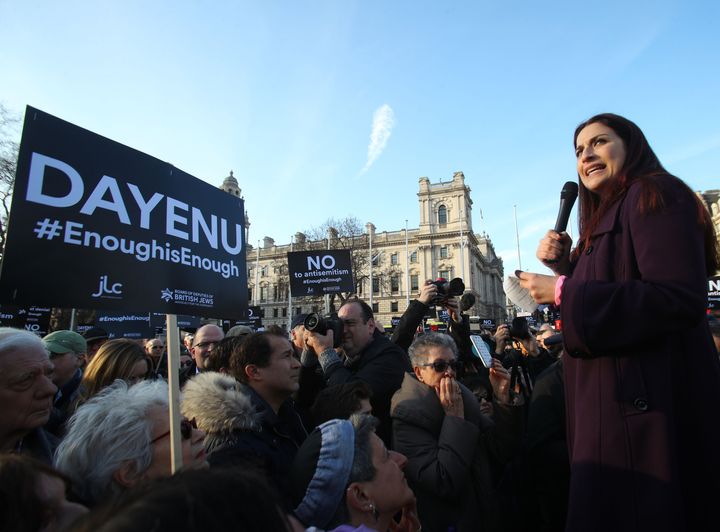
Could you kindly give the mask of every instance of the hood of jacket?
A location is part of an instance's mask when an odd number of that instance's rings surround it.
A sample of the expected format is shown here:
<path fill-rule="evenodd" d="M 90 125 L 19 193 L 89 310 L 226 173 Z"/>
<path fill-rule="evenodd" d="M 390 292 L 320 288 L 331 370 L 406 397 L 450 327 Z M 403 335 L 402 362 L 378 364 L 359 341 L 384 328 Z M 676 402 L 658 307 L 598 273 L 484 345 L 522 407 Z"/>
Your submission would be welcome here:
<path fill-rule="evenodd" d="M 245 386 L 229 376 L 216 372 L 204 372 L 195 376 L 186 383 L 182 393 L 181 412 L 187 419 L 194 419 L 199 429 L 204 430 L 207 434 L 230 433 L 236 430 L 260 430 L 261 418 Z"/>

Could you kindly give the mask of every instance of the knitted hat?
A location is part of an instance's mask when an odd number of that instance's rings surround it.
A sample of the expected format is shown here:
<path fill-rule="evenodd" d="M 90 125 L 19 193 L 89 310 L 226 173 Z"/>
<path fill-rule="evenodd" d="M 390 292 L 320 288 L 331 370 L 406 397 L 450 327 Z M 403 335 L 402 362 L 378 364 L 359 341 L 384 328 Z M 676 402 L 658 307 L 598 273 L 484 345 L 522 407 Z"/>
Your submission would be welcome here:
<path fill-rule="evenodd" d="M 354 457 L 355 433 L 352 423 L 347 420 L 334 419 L 326 422 L 316 428 L 306 439 L 298 451 L 290 471 L 290 485 L 292 500 L 297 518 L 306 525 L 324 528 L 335 514 L 343 498 L 349 479 Z"/>

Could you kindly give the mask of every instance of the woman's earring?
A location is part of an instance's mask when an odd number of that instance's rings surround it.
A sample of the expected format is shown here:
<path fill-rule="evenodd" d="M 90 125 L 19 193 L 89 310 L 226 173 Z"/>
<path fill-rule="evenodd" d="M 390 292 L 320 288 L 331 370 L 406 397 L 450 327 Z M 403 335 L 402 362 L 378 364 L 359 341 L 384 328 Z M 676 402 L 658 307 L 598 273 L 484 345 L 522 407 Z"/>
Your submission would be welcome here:
<path fill-rule="evenodd" d="M 376 522 L 378 521 L 380 514 L 378 510 L 373 503 L 370 503 L 369 506 L 371 510 L 373 516 Z"/>

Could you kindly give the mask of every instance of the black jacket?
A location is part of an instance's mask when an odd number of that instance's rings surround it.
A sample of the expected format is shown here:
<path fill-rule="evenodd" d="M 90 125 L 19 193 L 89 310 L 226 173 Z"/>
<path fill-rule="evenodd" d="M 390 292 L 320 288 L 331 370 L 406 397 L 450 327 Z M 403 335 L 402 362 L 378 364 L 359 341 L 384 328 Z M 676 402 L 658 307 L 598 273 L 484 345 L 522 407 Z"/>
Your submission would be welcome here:
<path fill-rule="evenodd" d="M 210 467 L 257 467 L 266 473 L 283 495 L 287 494 L 287 477 L 294 457 L 307 434 L 291 400 L 287 400 L 276 414 L 268 404 L 250 387 L 240 383 L 231 377 L 215 372 L 204 372 L 189 380 L 184 388 L 181 411 L 186 418 L 195 420 L 199 428 L 206 432 L 205 446 Z"/>
<path fill-rule="evenodd" d="M 327 352 L 321 354 L 320 358 L 326 383 L 329 386 L 337 385 L 359 380 L 368 384 L 372 391 L 371 403 L 373 415 L 379 419 L 380 425 L 377 430 L 377 434 L 389 446 L 391 441 L 390 403 L 393 395 L 401 386 L 405 374 L 411 372 L 410 361 L 405 351 L 380 334 L 376 332 L 371 342 L 351 361 L 346 358 L 340 362 L 329 364 L 323 363 L 323 357 Z"/>

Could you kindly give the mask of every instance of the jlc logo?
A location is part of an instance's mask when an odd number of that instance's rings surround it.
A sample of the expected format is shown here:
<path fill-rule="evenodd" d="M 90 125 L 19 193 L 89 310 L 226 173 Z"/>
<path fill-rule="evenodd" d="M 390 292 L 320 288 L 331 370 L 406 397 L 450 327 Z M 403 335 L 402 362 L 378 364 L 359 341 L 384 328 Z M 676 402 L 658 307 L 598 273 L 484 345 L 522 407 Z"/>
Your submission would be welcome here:
<path fill-rule="evenodd" d="M 122 295 L 122 283 L 116 283 L 109 285 L 108 275 L 101 276 L 97 292 L 93 293 L 91 297 L 104 297 L 119 298 L 118 296 Z"/>

